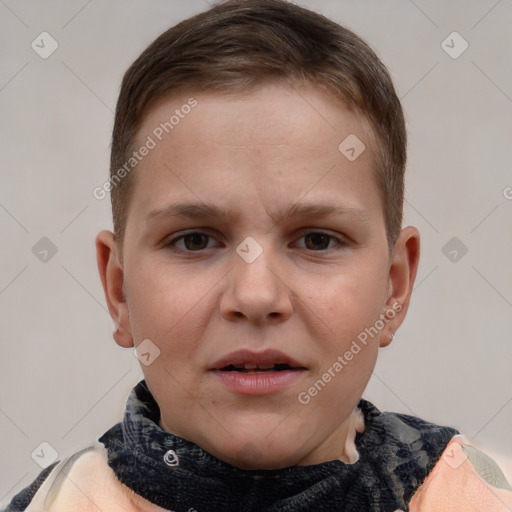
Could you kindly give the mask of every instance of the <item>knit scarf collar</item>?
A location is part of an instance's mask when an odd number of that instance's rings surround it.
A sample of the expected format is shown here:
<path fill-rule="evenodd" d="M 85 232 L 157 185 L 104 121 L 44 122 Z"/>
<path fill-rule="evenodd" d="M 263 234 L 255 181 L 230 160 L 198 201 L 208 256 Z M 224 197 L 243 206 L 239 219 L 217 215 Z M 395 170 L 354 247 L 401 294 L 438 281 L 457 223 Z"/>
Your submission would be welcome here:
<path fill-rule="evenodd" d="M 231 465 L 210 454 L 192 442 L 166 431 L 159 426 L 160 410 L 145 382 L 141 381 L 132 391 L 128 399 L 123 421 L 110 429 L 99 440 L 107 449 L 109 465 L 121 482 L 146 499 L 162 508 L 176 512 L 257 511 L 326 511 L 349 512 L 405 509 L 409 500 L 434 466 L 449 440 L 458 433 L 455 429 L 438 426 L 415 417 L 381 412 L 368 401 L 361 399 L 358 406 L 364 415 L 365 431 L 356 435 L 355 442 L 360 458 L 355 464 L 346 464 L 337 459 L 310 466 L 295 466 L 274 470 L 244 470 Z"/>

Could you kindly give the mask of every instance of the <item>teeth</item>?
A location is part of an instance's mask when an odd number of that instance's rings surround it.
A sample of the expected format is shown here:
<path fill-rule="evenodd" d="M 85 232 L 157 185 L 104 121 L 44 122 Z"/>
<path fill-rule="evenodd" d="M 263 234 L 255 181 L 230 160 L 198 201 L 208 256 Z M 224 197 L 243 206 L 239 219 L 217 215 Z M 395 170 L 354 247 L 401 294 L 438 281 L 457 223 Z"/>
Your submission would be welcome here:
<path fill-rule="evenodd" d="M 259 364 L 247 363 L 240 365 L 235 365 L 231 364 L 226 366 L 221 370 L 228 371 L 240 371 L 248 373 L 252 373 L 270 371 L 277 371 L 290 370 L 292 369 L 289 365 L 284 363 L 274 364 Z"/>
<path fill-rule="evenodd" d="M 268 365 L 261 364 L 257 364 L 248 363 L 244 364 L 243 368 L 247 370 L 254 370 L 258 369 L 261 370 L 266 370 L 274 368 L 275 364 L 266 364 Z"/>

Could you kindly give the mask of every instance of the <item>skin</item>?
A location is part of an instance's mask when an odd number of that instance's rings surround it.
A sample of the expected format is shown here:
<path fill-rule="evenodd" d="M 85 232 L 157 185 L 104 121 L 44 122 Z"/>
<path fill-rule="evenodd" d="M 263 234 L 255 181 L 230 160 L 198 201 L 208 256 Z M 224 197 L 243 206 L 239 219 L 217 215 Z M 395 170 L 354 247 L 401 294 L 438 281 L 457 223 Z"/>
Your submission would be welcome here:
<path fill-rule="evenodd" d="M 118 345 L 129 348 L 149 338 L 161 352 L 151 365 L 141 365 L 147 383 L 161 410 L 161 427 L 191 441 L 217 457 L 241 468 L 275 469 L 293 465 L 315 464 L 335 459 L 348 460 L 344 448 L 350 416 L 363 393 L 375 364 L 379 347 L 386 346 L 406 315 L 419 257 L 419 234 L 413 226 L 403 229 L 391 253 L 387 245 L 383 206 L 371 170 L 373 138 L 367 121 L 312 86 L 267 85 L 244 95 L 194 94 L 198 104 L 137 166 L 122 248 L 116 246 L 111 232 L 103 231 L 96 237 L 98 265 Z M 266 396 L 242 395 L 225 388 L 208 370 L 216 360 L 241 347 L 257 351 L 275 347 L 296 359 L 307 369 L 294 384 L 283 390 Z M 299 393 L 306 391 L 347 351 L 356 337 L 396 304 L 401 308 L 351 361 L 306 405 L 297 400 Z M 207 202 L 232 212 L 230 218 L 193 218 L 159 215 L 148 218 L 148 213 L 165 207 L 172 202 Z M 189 100 L 190 95 L 162 99 L 151 107 L 137 134 L 134 147 L 139 147 L 158 125 Z M 334 204 L 351 209 L 340 214 L 315 217 L 307 213 L 276 222 L 276 212 L 295 204 Z M 356 134 L 367 149 L 352 163 L 337 148 L 347 134 Z M 253 263 L 246 263 L 235 250 L 247 236 L 253 237 L 264 251 Z M 171 242 L 191 229 L 209 236 L 190 237 Z M 304 230 L 320 231 L 335 238 L 305 236 Z"/>

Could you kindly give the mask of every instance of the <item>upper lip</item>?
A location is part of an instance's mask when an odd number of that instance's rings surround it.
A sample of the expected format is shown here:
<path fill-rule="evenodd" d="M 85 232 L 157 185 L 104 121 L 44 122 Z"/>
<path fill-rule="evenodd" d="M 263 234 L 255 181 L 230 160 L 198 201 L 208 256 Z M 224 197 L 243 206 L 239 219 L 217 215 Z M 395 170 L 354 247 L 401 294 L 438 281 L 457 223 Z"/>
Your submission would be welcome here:
<path fill-rule="evenodd" d="M 210 368 L 212 370 L 220 370 L 225 367 L 230 365 L 237 366 L 241 366 L 247 364 L 258 365 L 286 364 L 294 368 L 306 368 L 302 364 L 286 354 L 276 349 L 269 349 L 259 352 L 254 351 L 247 349 L 241 349 L 230 353 L 216 361 Z"/>

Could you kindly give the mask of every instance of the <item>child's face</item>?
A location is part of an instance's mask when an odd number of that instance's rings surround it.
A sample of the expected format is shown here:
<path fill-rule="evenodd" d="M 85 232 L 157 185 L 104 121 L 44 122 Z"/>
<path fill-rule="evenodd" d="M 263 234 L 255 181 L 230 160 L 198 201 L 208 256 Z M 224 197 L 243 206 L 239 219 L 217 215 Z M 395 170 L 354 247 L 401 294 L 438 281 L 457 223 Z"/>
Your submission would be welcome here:
<path fill-rule="evenodd" d="M 141 365 L 149 387 L 161 409 L 161 427 L 194 442 L 219 458 L 241 467 L 274 468 L 344 458 L 343 443 L 349 418 L 371 376 L 379 345 L 386 345 L 405 315 L 415 270 L 416 232 L 404 229 L 392 257 L 388 253 L 383 207 L 370 167 L 373 144 L 369 124 L 314 88 L 275 86 L 267 86 L 244 97 L 209 94 L 193 95 L 197 102 L 166 135 L 164 131 L 159 142 L 153 131 L 186 103 L 190 95 L 160 101 L 150 110 L 133 144 L 138 149 L 151 137 L 157 145 L 139 162 L 127 219 L 122 266 L 117 265 L 111 235 L 104 232 L 97 237 L 100 250 L 110 265 L 100 263 L 110 309 L 119 327 L 114 338 L 125 347 L 145 341 L 146 359 L 155 357 L 153 343 L 161 352 L 149 365 Z M 219 369 L 233 359 L 216 362 L 241 348 L 257 354 L 276 349 L 294 361 L 292 371 L 251 374 Z M 209 204 L 226 213 L 226 217 L 174 215 L 178 204 Z M 356 134 L 367 149 L 352 162 L 337 147 L 350 134 Z M 314 209 L 330 206 L 342 210 L 315 216 Z M 128 300 L 121 302 L 121 286 Z M 269 364 L 286 361 L 270 358 Z"/>

